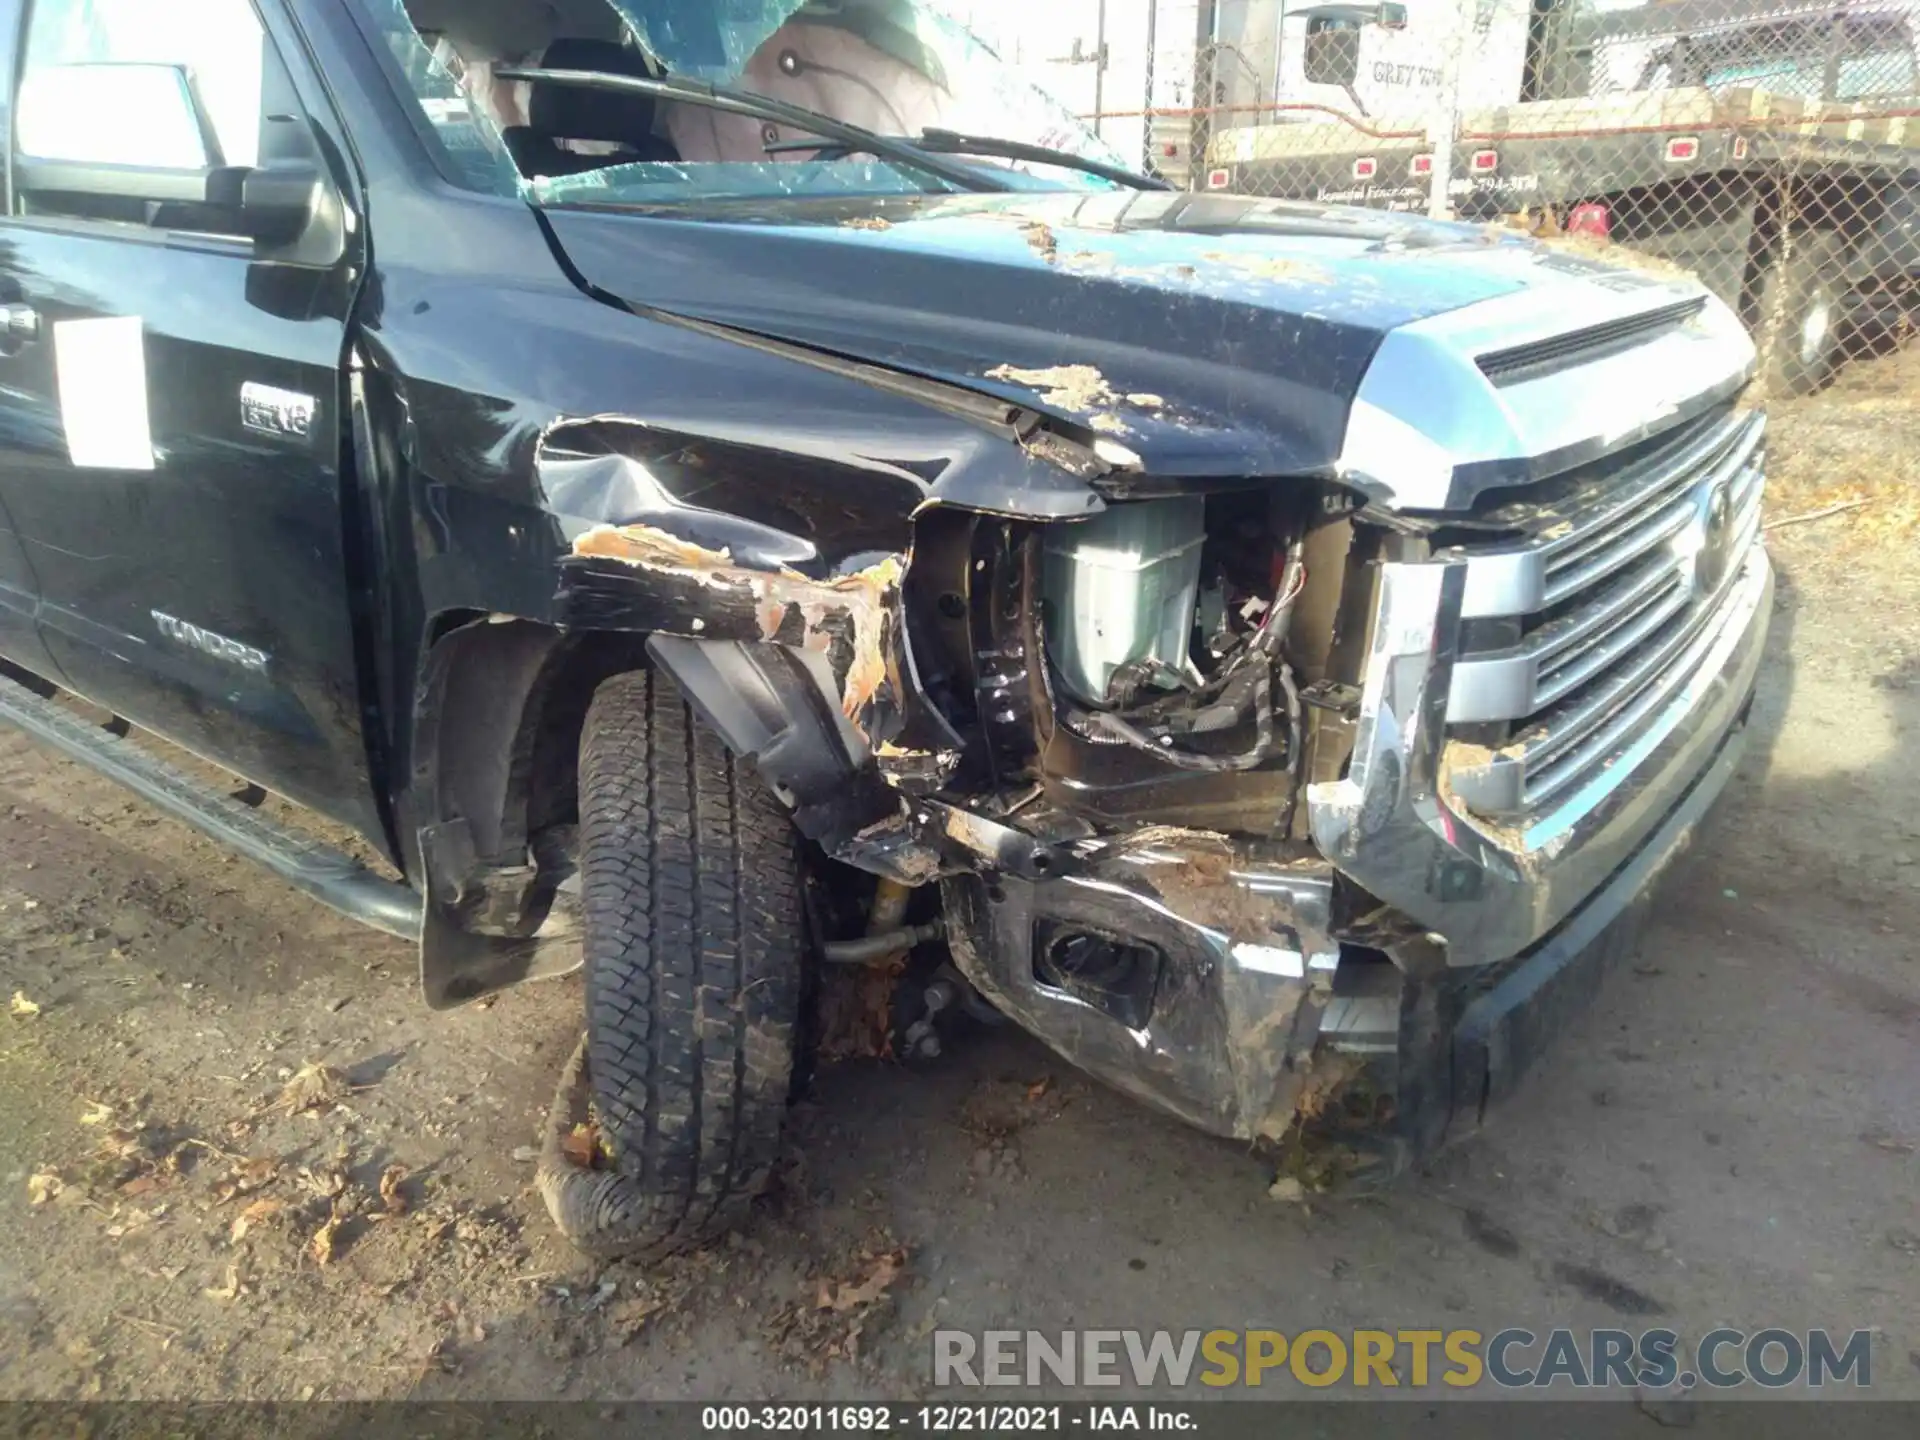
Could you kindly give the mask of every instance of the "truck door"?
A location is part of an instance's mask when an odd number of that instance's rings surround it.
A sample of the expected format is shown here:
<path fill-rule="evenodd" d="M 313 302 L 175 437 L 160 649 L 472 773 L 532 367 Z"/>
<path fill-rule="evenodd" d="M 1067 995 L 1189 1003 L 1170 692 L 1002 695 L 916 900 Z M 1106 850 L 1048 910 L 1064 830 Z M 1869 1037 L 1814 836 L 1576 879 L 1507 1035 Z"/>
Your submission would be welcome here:
<path fill-rule="evenodd" d="M 302 102 L 321 93 L 311 77 L 289 71 L 287 17 L 243 0 L 26 0 L 12 116 L 11 192 L 0 225 L 0 288 L 31 317 L 32 340 L 0 349 L 0 397 L 43 423 L 0 428 L 0 494 L 39 586 L 41 635 L 78 693 L 246 777 L 376 836 L 383 835 L 369 775 L 352 615 L 341 421 L 346 323 L 359 271 L 350 176 Z M 314 215 L 332 215 L 332 235 L 261 238 L 274 178 L 313 175 Z"/>
<path fill-rule="evenodd" d="M 41 640 L 35 616 L 38 606 L 38 585 L 10 517 L 0 505 L 0 656 L 50 679 L 59 680 L 58 671 Z M 31 418 L 8 397 L 0 393 L 0 435 Z"/>

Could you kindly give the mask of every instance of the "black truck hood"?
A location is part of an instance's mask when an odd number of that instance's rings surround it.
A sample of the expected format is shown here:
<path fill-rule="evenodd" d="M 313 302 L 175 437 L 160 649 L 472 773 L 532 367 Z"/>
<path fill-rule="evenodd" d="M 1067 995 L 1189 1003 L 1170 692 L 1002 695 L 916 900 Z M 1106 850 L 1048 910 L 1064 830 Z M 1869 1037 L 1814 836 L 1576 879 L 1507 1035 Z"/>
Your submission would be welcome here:
<path fill-rule="evenodd" d="M 1525 289 L 1584 284 L 1604 266 L 1480 228 L 1370 212 L 1224 196 L 1121 192 L 719 202 L 669 207 L 548 208 L 544 213 L 559 247 L 589 287 L 633 305 L 728 326 L 991 394 L 1073 421 L 1128 447 L 1157 475 L 1325 474 L 1339 455 L 1349 408 L 1368 364 L 1388 331 L 1414 321 Z"/>

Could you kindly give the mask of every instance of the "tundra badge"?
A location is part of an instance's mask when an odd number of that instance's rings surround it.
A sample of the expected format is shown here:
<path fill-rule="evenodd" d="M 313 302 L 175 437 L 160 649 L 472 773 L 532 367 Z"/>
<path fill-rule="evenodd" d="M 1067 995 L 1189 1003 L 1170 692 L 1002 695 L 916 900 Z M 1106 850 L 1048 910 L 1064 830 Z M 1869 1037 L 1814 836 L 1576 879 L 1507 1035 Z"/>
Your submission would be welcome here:
<path fill-rule="evenodd" d="M 154 609 L 151 613 L 159 632 L 167 639 L 198 651 L 210 657 L 258 674 L 265 674 L 271 657 L 265 652 Z"/>
<path fill-rule="evenodd" d="M 305 441 L 311 433 L 317 405 L 314 397 L 248 381 L 241 389 L 242 422 L 246 429 L 257 433 Z"/>

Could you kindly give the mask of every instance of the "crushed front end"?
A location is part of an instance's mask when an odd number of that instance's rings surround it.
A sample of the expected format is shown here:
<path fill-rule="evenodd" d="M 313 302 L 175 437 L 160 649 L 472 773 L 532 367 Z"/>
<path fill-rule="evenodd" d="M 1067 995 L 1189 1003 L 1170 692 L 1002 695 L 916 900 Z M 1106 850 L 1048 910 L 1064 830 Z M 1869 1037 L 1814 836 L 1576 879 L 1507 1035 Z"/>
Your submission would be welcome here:
<path fill-rule="evenodd" d="M 1388 337 L 1355 403 L 1339 474 L 1183 490 L 1134 476 L 1093 519 L 1040 524 L 962 511 L 923 515 L 906 584 L 907 636 L 919 685 L 963 741 L 953 768 L 913 811 L 953 858 L 940 880 L 948 942 L 959 971 L 994 1005 L 1091 1073 L 1210 1132 L 1278 1139 L 1347 1091 L 1414 1156 L 1477 1120 L 1625 949 L 1654 880 L 1724 784 L 1736 757 L 1765 637 L 1773 577 L 1759 539 L 1765 417 L 1742 399 L 1752 353 L 1734 319 L 1703 296 L 1598 293 L 1593 315 L 1571 328 L 1498 303 L 1436 318 Z"/>
<path fill-rule="evenodd" d="M 1702 290 L 1583 266 L 1543 297 L 1524 288 L 1390 326 L 1356 374 L 1337 456 L 1311 473 L 1185 475 L 1126 443 L 1132 425 L 1177 442 L 1179 404 L 1128 387 L 1086 386 L 1129 411 L 1067 417 L 997 395 L 982 416 L 1011 442 L 975 455 L 966 486 L 935 486 L 912 513 L 910 546 L 808 578 L 735 525 L 723 547 L 632 522 L 581 534 L 567 581 L 576 618 L 620 617 L 737 753 L 752 756 L 807 836 L 869 887 L 864 914 L 820 917 L 829 960 L 884 964 L 938 935 L 952 958 L 908 1032 L 921 1044 L 937 1016 L 987 1004 L 1109 1084 L 1211 1132 L 1243 1139 L 1284 1139 L 1309 1120 L 1357 1116 L 1403 1161 L 1473 1124 L 1625 949 L 1652 885 L 1731 773 L 1760 661 L 1773 585 L 1759 527 L 1766 422 L 1745 397 L 1754 351 L 1734 316 Z"/>

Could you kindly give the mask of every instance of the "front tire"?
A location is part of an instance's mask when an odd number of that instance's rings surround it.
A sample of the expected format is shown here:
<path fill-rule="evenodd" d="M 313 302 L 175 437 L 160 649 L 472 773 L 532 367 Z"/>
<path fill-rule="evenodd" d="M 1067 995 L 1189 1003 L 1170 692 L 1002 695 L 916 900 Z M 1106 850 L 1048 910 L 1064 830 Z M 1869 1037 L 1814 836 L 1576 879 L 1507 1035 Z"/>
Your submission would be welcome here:
<path fill-rule="evenodd" d="M 580 838 L 587 1036 L 562 1089 L 542 1166 L 541 1187 L 556 1221 L 574 1244 L 595 1256 L 652 1258 L 690 1248 L 740 1223 L 777 1159 L 788 1098 L 806 947 L 799 846 L 787 813 L 755 773 L 698 722 L 675 686 L 663 675 L 640 670 L 602 682 L 588 710 L 579 755 Z M 588 1088 L 610 1166 L 585 1169 L 556 1151 L 568 1087 Z"/>

